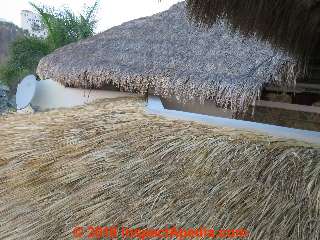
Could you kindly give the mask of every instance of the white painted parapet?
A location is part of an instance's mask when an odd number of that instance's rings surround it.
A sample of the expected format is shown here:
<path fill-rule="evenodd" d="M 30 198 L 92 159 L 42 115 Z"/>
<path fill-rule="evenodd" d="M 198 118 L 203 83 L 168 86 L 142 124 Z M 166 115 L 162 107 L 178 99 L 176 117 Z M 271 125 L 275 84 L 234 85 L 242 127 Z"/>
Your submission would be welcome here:
<path fill-rule="evenodd" d="M 147 113 L 160 115 L 172 119 L 185 120 L 194 121 L 220 127 L 225 127 L 260 133 L 281 138 L 289 139 L 293 139 L 310 143 L 320 144 L 320 132 L 297 129 L 278 126 L 247 121 L 231 119 L 220 117 L 209 116 L 202 114 L 171 110 L 165 109 L 159 97 L 151 96 L 148 99 L 147 109 Z"/>

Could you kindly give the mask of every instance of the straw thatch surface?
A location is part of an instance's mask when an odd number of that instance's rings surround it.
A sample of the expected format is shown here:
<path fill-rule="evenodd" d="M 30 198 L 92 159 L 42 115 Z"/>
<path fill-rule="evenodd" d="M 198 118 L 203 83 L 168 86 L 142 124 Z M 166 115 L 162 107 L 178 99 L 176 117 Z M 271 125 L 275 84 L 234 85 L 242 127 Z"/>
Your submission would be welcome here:
<path fill-rule="evenodd" d="M 227 0 L 187 0 L 189 10 L 193 19 L 207 26 L 211 26 L 222 17 L 226 18 L 236 30 L 240 29 L 247 37 L 256 32 L 259 38 L 271 42 L 275 47 L 284 48 L 303 61 L 312 55 L 315 56 L 319 55 L 320 39 L 320 4 L 319 0 Z"/>
<path fill-rule="evenodd" d="M 136 91 L 144 94 L 151 89 L 155 89 L 155 93 L 163 97 L 175 96 L 181 101 L 198 98 L 202 101 L 206 99 L 214 99 L 219 107 L 227 107 L 236 112 L 243 112 L 259 98 L 262 87 L 268 84 L 277 84 L 294 83 L 296 78 L 296 63 L 284 53 L 279 51 L 275 52 L 267 43 L 262 43 L 254 37 L 244 38 L 238 33 L 232 33 L 223 21 L 217 22 L 210 31 L 206 31 L 190 24 L 186 16 L 185 2 L 182 2 L 174 6 L 169 10 L 153 16 L 132 21 L 80 42 L 63 47 L 40 61 L 37 71 L 41 78 L 51 78 L 65 85 L 80 87 L 98 87 L 102 85 L 111 83 L 120 87 L 126 91 Z"/>
<path fill-rule="evenodd" d="M 207 126 L 189 122 L 168 120 L 155 116 L 146 115 L 143 111 L 144 100 L 123 98 L 100 102 L 79 108 L 27 115 L 12 115 L 0 120 L 0 239 L 72 239 L 71 231 L 74 226 L 115 226 L 159 228 L 169 225 L 186 228 L 203 226 L 209 228 L 247 228 L 251 233 L 250 239 L 317 240 L 320 235 L 320 146 L 313 146 L 292 141 L 281 141 L 273 138 Z"/>

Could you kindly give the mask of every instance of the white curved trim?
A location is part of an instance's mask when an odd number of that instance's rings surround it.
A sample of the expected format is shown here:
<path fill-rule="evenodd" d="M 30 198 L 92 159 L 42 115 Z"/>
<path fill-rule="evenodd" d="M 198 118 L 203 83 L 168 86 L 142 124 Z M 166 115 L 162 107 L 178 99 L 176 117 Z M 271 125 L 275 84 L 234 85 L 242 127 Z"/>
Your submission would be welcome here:
<path fill-rule="evenodd" d="M 148 98 L 147 111 L 148 113 L 160 115 L 169 118 L 174 119 L 195 121 L 212 125 L 217 126 L 235 128 L 247 131 L 256 132 L 265 134 L 275 136 L 280 138 L 293 139 L 310 143 L 316 144 L 320 144 L 320 132 L 304 130 L 284 127 L 266 124 L 246 121 L 240 120 L 231 119 L 219 117 L 215 117 L 201 114 L 186 112 L 165 109 L 159 97 L 149 96 Z"/>

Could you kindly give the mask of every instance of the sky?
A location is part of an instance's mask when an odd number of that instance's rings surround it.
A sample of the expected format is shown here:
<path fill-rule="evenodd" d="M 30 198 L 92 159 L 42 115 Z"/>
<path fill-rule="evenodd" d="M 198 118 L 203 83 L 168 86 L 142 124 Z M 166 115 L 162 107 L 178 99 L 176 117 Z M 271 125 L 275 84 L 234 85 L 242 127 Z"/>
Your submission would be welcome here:
<path fill-rule="evenodd" d="M 172 5 L 183 0 L 161 0 L 161 2 L 158 0 L 100 0 L 99 8 L 97 16 L 98 21 L 96 33 L 109 29 L 111 27 L 119 25 L 124 22 L 138 18 L 151 15 L 168 9 Z M 20 14 L 21 10 L 33 10 L 29 3 L 31 0 L 0 0 L 0 19 L 2 18 L 14 23 L 20 27 Z M 34 0 L 30 2 L 38 4 L 58 7 L 66 6 L 73 10 L 76 13 L 80 13 L 85 4 L 91 6 L 96 0 Z"/>

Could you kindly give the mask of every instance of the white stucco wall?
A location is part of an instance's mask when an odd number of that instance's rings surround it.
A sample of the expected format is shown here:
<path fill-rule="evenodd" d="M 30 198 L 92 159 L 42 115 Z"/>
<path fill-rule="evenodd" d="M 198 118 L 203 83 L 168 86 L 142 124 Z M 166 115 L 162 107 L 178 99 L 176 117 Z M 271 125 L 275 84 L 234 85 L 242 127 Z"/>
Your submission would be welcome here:
<path fill-rule="evenodd" d="M 112 98 L 128 96 L 133 96 L 137 94 L 120 92 L 116 91 L 98 90 L 93 90 L 73 88 L 67 88 L 60 84 L 52 80 L 48 79 L 49 80 L 42 80 L 37 83 L 36 91 L 34 96 L 31 102 L 31 106 L 37 109 L 42 110 L 65 107 L 70 107 L 82 105 L 93 101 L 97 99 L 108 98 Z"/>
<path fill-rule="evenodd" d="M 161 98 L 162 103 L 165 108 L 169 110 L 175 110 L 179 111 L 195 113 L 208 115 L 211 116 L 217 116 L 227 118 L 232 118 L 233 116 L 232 111 L 216 107 L 215 103 L 213 101 L 207 100 L 202 103 L 198 100 L 193 101 L 189 101 L 185 103 L 178 102 L 173 96 L 172 98 L 166 99 Z"/>

